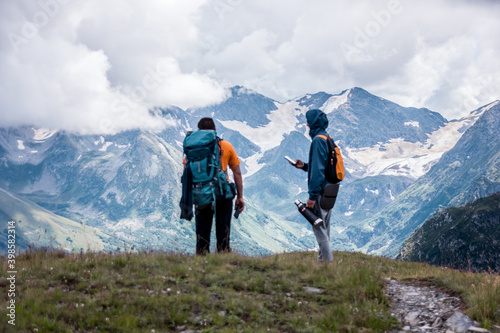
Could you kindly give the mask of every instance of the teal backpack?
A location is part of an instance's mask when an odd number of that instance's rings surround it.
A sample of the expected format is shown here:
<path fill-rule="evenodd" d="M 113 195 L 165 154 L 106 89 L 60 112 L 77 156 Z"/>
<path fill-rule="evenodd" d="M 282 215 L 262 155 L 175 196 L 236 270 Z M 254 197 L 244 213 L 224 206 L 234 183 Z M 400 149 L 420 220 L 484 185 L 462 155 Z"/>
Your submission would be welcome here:
<path fill-rule="evenodd" d="M 192 205 L 203 206 L 210 204 L 214 207 L 216 199 L 225 198 L 233 198 L 235 191 L 234 184 L 229 184 L 226 172 L 222 170 L 220 159 L 220 154 L 219 141 L 221 140 L 213 130 L 200 130 L 193 132 L 188 132 L 183 144 L 183 150 L 186 157 L 186 162 L 182 180 L 183 193 L 180 204 L 181 208 L 181 218 L 191 220 L 192 216 Z"/>

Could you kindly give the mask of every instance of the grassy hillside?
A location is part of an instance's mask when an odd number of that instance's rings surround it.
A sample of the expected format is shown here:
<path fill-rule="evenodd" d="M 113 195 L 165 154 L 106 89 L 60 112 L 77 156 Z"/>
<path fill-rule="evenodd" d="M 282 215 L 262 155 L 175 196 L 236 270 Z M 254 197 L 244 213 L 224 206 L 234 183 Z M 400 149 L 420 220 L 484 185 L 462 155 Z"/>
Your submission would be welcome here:
<path fill-rule="evenodd" d="M 7 324 L 6 306 L 0 307 L 0 332 L 171 332 L 189 330 L 208 332 L 381 332 L 399 325 L 390 315 L 389 303 L 384 293 L 384 278 L 425 281 L 461 295 L 467 306 L 467 314 L 488 328 L 500 322 L 500 279 L 498 275 L 478 274 L 448 270 L 424 264 L 403 262 L 356 253 L 335 252 L 334 265 L 317 264 L 315 252 L 289 253 L 260 258 L 243 257 L 237 254 L 209 255 L 205 257 L 151 253 L 117 254 L 97 253 L 71 254 L 37 251 L 19 255 L 16 259 L 17 276 L 16 327 Z M 2 257 L 0 291 L 5 303 L 8 299 L 7 260 Z M 320 289 L 311 291 L 304 287 L 312 287 Z"/>
<path fill-rule="evenodd" d="M 37 247 L 58 247 L 70 252 L 80 252 L 81 249 L 85 250 L 98 251 L 106 250 L 112 247 L 108 243 L 116 241 L 105 234 L 94 228 L 80 224 L 74 221 L 55 214 L 29 200 L 8 192 L 0 188 L 0 217 L 2 221 L 0 228 L 3 232 L 3 236 L 7 234 L 7 221 L 13 220 L 16 221 L 16 248 L 26 248 L 31 244 L 36 244 Z M 7 250 L 7 237 L 1 237 L 0 242 L 0 249 Z"/>

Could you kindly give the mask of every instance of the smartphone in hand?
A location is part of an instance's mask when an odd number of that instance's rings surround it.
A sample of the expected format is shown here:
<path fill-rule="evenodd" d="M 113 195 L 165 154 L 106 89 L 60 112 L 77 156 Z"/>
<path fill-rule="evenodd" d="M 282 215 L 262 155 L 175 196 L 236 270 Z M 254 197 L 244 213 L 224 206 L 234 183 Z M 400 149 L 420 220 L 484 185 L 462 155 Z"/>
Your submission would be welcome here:
<path fill-rule="evenodd" d="M 293 165 L 297 164 L 295 163 L 297 162 L 293 160 L 289 157 L 287 156 L 283 157 Z"/>
<path fill-rule="evenodd" d="M 238 219 L 238 218 L 240 214 L 240 208 L 241 208 L 238 204 L 235 209 L 234 216 L 234 218 Z"/>

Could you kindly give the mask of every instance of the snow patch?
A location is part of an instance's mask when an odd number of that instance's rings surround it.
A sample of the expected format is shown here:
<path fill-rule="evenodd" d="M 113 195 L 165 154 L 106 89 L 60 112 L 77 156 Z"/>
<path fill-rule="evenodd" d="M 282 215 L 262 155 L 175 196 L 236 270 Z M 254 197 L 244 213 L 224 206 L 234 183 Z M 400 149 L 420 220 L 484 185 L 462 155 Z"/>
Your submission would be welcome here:
<path fill-rule="evenodd" d="M 500 101 L 496 101 L 491 103 L 490 104 L 483 107 L 478 110 L 480 113 L 481 114 L 496 106 L 500 104 Z"/>
<path fill-rule="evenodd" d="M 111 142 L 105 142 L 104 145 L 98 150 L 101 151 L 106 152 L 109 146 L 113 145 L 113 143 Z"/>
<path fill-rule="evenodd" d="M 340 228 L 342 227 L 337 227 L 336 230 L 338 234 L 340 234 L 346 230 L 347 228 L 348 227 Z"/>
<path fill-rule="evenodd" d="M 347 212 L 343 215 L 347 216 L 350 216 L 354 214 L 354 212 L 352 211 L 348 211 L 350 212 Z"/>
<path fill-rule="evenodd" d="M 363 229 L 369 232 L 373 232 L 374 231 L 374 227 L 369 225 L 367 225 L 363 227 Z"/>
<path fill-rule="evenodd" d="M 351 91 L 350 89 L 339 95 L 333 96 L 328 99 L 324 104 L 322 107 L 322 111 L 327 114 L 331 113 L 340 107 L 340 106 L 348 101 L 348 96 Z"/>
<path fill-rule="evenodd" d="M 265 165 L 266 164 L 257 162 L 262 158 L 263 154 L 264 153 L 257 153 L 253 155 L 246 158 L 240 158 L 241 161 L 245 163 L 246 167 L 246 170 L 245 177 L 247 177 L 254 174 L 260 170 L 261 168 L 265 166 Z"/>
<path fill-rule="evenodd" d="M 284 138 L 284 135 L 288 134 L 295 130 L 295 127 L 298 122 L 297 116 L 301 113 L 302 108 L 295 100 L 284 104 L 275 103 L 277 109 L 270 112 L 270 114 L 266 115 L 270 122 L 266 125 L 255 128 L 253 128 L 244 122 L 236 121 L 220 121 L 224 127 L 238 132 L 246 138 L 261 148 L 261 153 L 263 153 L 278 146 Z"/>
<path fill-rule="evenodd" d="M 466 130 L 473 125 L 480 116 L 487 110 L 500 102 L 495 102 L 478 110 L 459 120 L 455 121 L 451 121 L 430 134 L 425 142 L 409 142 L 401 138 L 392 139 L 385 143 L 380 143 L 372 147 L 353 149 L 345 146 L 346 155 L 363 167 L 357 170 L 353 170 L 356 177 L 364 177 L 380 175 L 386 175 L 405 176 L 414 179 L 421 177 L 440 159 L 443 154 L 453 148 Z M 410 126 L 414 126 L 416 122 L 408 122 L 404 124 Z"/>
<path fill-rule="evenodd" d="M 120 220 L 118 223 L 114 224 L 110 224 L 112 223 L 107 224 L 108 228 L 115 231 L 120 230 L 129 230 L 130 232 L 134 232 L 144 228 L 145 226 L 145 220 L 141 219 L 133 218 L 128 218 Z"/>
<path fill-rule="evenodd" d="M 100 136 L 99 140 L 94 141 L 94 145 L 104 144 L 105 142 L 105 138 L 102 136 Z"/>
<path fill-rule="evenodd" d="M 54 134 L 58 132 L 57 130 L 51 130 L 43 128 L 37 129 L 33 128 L 31 129 L 35 132 L 34 133 L 33 139 L 38 143 L 43 142 L 54 135 Z"/>
<path fill-rule="evenodd" d="M 411 126 L 419 128 L 420 126 L 419 127 L 419 122 L 417 121 L 408 121 L 410 122 L 405 122 L 404 125 L 407 126 Z"/>
<path fill-rule="evenodd" d="M 17 140 L 18 146 L 16 147 L 20 150 L 24 150 L 25 148 L 23 140 Z"/>

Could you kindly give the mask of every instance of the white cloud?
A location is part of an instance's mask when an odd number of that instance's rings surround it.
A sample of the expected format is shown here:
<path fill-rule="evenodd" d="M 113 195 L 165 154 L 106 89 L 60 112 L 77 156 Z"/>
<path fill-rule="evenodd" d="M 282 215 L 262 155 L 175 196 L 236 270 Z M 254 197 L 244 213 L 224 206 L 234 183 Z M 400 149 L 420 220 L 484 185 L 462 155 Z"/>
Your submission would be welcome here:
<path fill-rule="evenodd" d="M 205 20 L 203 32 L 211 41 L 212 51 L 199 56 L 199 65 L 217 68 L 218 77 L 228 79 L 233 84 L 243 84 L 275 99 L 282 100 L 321 90 L 336 93 L 353 86 L 360 86 L 376 94 L 407 106 L 428 107 L 452 118 L 463 116 L 473 109 L 500 97 L 500 63 L 496 60 L 500 55 L 500 41 L 494 34 L 500 30 L 500 3 L 489 1 L 424 1 L 414 2 L 406 0 L 370 1 L 315 1 L 304 5 L 302 1 L 270 2 L 256 1 L 244 2 L 225 13 L 224 20 L 209 24 Z M 256 35 L 273 37 L 266 43 L 248 43 L 248 39 L 255 39 Z M 226 60 L 231 67 L 220 66 L 214 58 Z M 227 55 L 236 45 L 241 46 L 238 54 Z M 345 44 L 351 46 L 352 54 L 344 49 Z M 249 74 L 251 66 L 254 73 Z"/>
<path fill-rule="evenodd" d="M 448 118 L 456 118 L 500 97 L 500 40 L 496 35 L 500 28 L 500 3 L 493 1 L 442 0 L 436 1 L 382 0 L 344 1 L 316 0 L 308 3 L 298 0 L 279 1 L 249 0 L 152 0 L 140 2 L 129 0 L 98 1 L 42 0 L 35 2 L 0 1 L 0 64 L 0 120 L 2 126 L 26 124 L 91 133 L 114 131 L 137 127 L 156 128 L 168 125 L 148 114 L 150 108 L 172 104 L 185 108 L 213 103 L 224 99 L 227 85 L 243 85 L 280 101 L 323 90 L 334 94 L 356 85 L 405 106 L 426 107 L 441 112 Z"/>
<path fill-rule="evenodd" d="M 207 73 L 200 73 L 195 70 L 182 70 L 176 57 L 184 57 L 196 39 L 197 29 L 191 18 L 203 1 L 194 1 L 187 5 L 179 1 L 150 1 L 148 6 L 133 2 L 111 1 L 88 1 L 84 3 L 58 0 L 50 0 L 28 5 L 1 2 L 0 10 L 4 8 L 1 29 L 2 35 L 9 38 L 1 44 L 0 65 L 2 75 L 0 79 L 0 119 L 3 126 L 13 126 L 22 124 L 64 129 L 84 133 L 109 133 L 138 127 L 156 129 L 168 126 L 168 121 L 154 117 L 148 112 L 152 108 L 173 104 L 182 107 L 197 106 L 219 101 L 226 95 L 222 86 Z"/>

